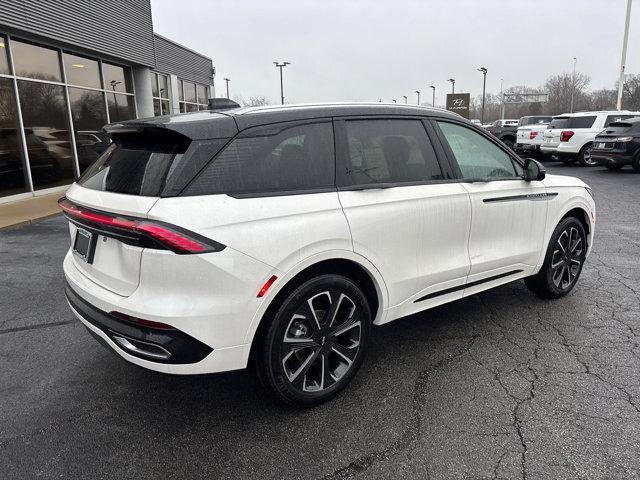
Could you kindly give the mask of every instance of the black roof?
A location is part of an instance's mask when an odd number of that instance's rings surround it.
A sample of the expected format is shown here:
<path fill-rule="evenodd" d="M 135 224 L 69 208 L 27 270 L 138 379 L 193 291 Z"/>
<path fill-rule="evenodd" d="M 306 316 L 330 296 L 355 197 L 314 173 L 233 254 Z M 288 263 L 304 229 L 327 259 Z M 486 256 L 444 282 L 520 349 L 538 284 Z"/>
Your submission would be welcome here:
<path fill-rule="evenodd" d="M 130 120 L 107 125 L 105 129 L 110 135 L 146 129 L 167 128 L 193 139 L 230 138 L 239 131 L 250 127 L 280 122 L 320 118 L 358 116 L 363 115 L 433 117 L 461 119 L 460 115 L 441 109 L 418 106 L 376 103 L 353 103 L 349 104 L 312 104 L 238 108 L 221 111 L 206 111 Z"/>

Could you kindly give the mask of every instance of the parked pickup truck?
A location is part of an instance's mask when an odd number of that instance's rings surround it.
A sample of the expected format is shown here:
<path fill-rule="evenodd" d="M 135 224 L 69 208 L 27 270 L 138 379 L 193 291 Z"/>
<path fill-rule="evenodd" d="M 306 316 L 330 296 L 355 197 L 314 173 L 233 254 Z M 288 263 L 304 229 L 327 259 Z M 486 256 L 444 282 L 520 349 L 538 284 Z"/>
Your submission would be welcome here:
<path fill-rule="evenodd" d="M 542 134 L 551 120 L 552 116 L 526 116 L 521 118 L 517 129 L 515 151 L 520 154 L 536 156 L 540 156 L 540 146 L 543 141 Z"/>
<path fill-rule="evenodd" d="M 518 125 L 518 120 L 514 119 L 498 119 L 491 126 L 485 129 L 502 141 L 508 148 L 514 148 L 516 141 L 516 133 Z"/>

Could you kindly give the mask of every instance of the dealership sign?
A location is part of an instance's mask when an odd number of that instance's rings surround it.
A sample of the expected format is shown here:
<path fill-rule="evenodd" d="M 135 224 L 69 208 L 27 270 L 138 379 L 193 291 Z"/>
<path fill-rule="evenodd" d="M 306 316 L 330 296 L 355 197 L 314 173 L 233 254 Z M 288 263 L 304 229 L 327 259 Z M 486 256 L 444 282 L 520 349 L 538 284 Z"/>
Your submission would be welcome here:
<path fill-rule="evenodd" d="M 470 93 L 458 93 L 456 94 L 447 94 L 446 101 L 446 109 L 462 116 L 463 117 L 468 119 L 470 115 L 469 109 L 470 103 Z"/>

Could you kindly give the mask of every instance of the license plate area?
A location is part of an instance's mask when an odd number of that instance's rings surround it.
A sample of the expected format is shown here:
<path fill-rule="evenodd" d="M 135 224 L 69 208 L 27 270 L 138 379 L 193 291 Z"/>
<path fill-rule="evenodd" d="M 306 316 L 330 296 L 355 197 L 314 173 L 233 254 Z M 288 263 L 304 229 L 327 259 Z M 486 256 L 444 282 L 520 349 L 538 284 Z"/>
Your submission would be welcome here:
<path fill-rule="evenodd" d="M 82 260 L 90 265 L 93 261 L 97 236 L 91 232 L 80 227 L 77 227 L 73 247 L 73 253 Z"/>

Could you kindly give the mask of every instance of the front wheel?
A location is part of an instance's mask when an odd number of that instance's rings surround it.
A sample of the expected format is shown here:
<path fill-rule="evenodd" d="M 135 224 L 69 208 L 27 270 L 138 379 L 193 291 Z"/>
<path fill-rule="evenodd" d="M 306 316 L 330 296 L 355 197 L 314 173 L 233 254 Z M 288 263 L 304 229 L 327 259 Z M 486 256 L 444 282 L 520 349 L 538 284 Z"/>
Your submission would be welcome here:
<path fill-rule="evenodd" d="M 263 384 L 285 403 L 300 408 L 313 406 L 331 399 L 347 386 L 361 365 L 368 342 L 371 328 L 371 313 L 366 297 L 360 288 L 352 280 L 340 275 L 323 275 L 307 281 L 298 287 L 283 300 L 267 326 L 266 332 L 258 346 L 256 367 Z"/>
<path fill-rule="evenodd" d="M 583 224 L 576 217 L 568 217 L 559 223 L 551 237 L 543 265 L 538 273 L 530 277 L 525 278 L 525 283 L 531 291 L 544 298 L 559 298 L 568 294 L 574 287 L 580 275 L 587 252 L 587 239 Z"/>
<path fill-rule="evenodd" d="M 580 151 L 578 155 L 578 160 L 581 165 L 587 167 L 592 167 L 597 165 L 597 163 L 592 157 L 592 148 L 593 148 L 592 144 L 586 144 Z"/>

